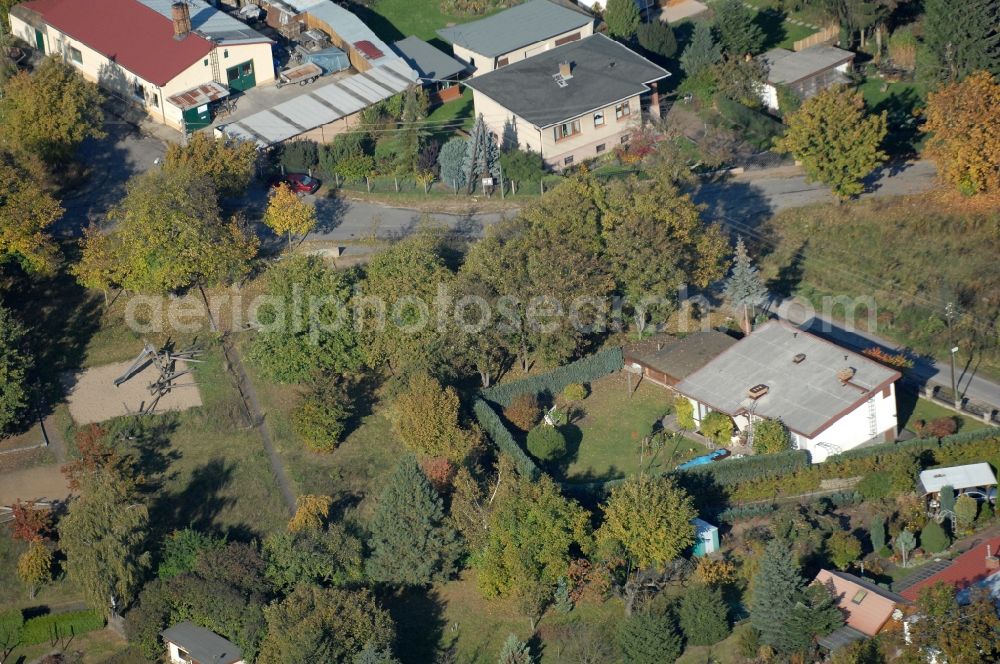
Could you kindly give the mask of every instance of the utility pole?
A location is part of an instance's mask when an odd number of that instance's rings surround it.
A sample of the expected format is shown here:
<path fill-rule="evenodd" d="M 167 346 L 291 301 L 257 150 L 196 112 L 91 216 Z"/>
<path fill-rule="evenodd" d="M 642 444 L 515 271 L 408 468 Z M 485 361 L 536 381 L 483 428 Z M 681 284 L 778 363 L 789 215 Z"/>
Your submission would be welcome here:
<path fill-rule="evenodd" d="M 956 363 L 955 356 L 959 348 L 954 341 L 953 321 L 957 313 L 956 308 L 953 302 L 947 302 L 945 309 L 946 320 L 948 325 L 950 346 L 951 378 L 951 384 L 953 400 L 953 404 L 956 409 L 961 409 L 961 399 L 957 387 L 957 382 Z"/>

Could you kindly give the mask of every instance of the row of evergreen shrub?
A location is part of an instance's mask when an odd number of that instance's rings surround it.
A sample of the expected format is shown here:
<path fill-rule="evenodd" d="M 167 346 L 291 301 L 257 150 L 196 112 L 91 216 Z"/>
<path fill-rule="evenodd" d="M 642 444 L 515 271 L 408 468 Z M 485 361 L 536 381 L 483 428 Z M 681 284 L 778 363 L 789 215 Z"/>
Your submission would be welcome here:
<path fill-rule="evenodd" d="M 520 473 L 528 477 L 537 478 L 541 472 L 535 463 L 524 451 L 504 424 L 499 415 L 487 401 L 481 398 L 476 398 L 473 404 L 473 412 L 480 427 L 496 445 L 500 451 L 513 459 Z"/>
<path fill-rule="evenodd" d="M 622 369 L 624 365 L 622 348 L 616 347 L 601 351 L 550 371 L 508 383 L 499 384 L 484 390 L 480 393 L 487 399 L 503 407 L 508 406 L 517 395 L 528 393 L 537 395 L 546 392 L 555 395 L 559 393 L 570 383 L 586 383 Z"/>
<path fill-rule="evenodd" d="M 716 485 L 726 487 L 749 481 L 789 474 L 810 466 L 809 453 L 803 450 L 790 450 L 776 454 L 748 456 L 740 459 L 729 459 L 676 472 L 710 476 Z"/>

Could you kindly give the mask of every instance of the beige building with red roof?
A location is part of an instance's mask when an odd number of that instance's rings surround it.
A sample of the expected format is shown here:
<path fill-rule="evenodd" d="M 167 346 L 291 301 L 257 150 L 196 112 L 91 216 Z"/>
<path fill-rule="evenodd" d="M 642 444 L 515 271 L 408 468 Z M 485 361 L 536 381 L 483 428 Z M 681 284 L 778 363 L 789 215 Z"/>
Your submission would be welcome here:
<path fill-rule="evenodd" d="M 817 574 L 814 583 L 824 584 L 830 590 L 845 618 L 845 627 L 837 630 L 820 640 L 820 644 L 829 650 L 834 650 L 853 641 L 875 636 L 893 624 L 901 625 L 903 614 L 903 608 L 910 603 L 907 599 L 875 584 L 848 573 L 830 570 L 822 570 Z"/>
<path fill-rule="evenodd" d="M 14 6 L 9 13 L 12 33 L 44 54 L 58 54 L 88 79 L 142 107 L 152 119 L 181 130 L 194 130 L 210 125 L 212 105 L 232 93 L 275 81 L 270 39 L 201 0 L 86 0 L 32 0 Z"/>

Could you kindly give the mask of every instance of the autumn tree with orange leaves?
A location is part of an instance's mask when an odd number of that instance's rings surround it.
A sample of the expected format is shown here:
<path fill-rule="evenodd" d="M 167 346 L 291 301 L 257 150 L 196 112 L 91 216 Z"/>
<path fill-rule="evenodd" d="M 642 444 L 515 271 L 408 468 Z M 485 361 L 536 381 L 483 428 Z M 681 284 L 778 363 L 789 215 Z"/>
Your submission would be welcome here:
<path fill-rule="evenodd" d="M 938 91 L 929 94 L 926 111 L 926 121 L 921 130 L 930 134 L 925 150 L 926 154 L 936 160 L 939 174 L 950 184 L 966 195 L 1000 192 L 1000 84 L 993 75 L 985 71 L 972 74 L 960 82 L 945 85 Z"/>

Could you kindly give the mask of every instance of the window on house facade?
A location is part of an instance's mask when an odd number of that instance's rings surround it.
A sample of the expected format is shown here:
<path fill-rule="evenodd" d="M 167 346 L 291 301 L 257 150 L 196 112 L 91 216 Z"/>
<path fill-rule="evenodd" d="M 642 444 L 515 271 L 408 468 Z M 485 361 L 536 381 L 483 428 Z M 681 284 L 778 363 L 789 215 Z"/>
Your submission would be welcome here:
<path fill-rule="evenodd" d="M 208 66 L 209 65 L 209 61 L 207 58 L 203 60 L 203 64 L 204 66 Z"/>
<path fill-rule="evenodd" d="M 137 81 L 133 81 L 132 93 L 135 98 L 141 101 L 145 102 L 145 92 L 143 87 L 141 83 Z"/>
<path fill-rule="evenodd" d="M 629 116 L 631 111 L 629 102 L 627 100 L 621 104 L 616 105 L 615 110 L 616 118 L 619 119 Z"/>
<path fill-rule="evenodd" d="M 225 49 L 223 53 L 224 58 L 228 58 L 229 56 L 229 54 L 228 49 Z"/>
<path fill-rule="evenodd" d="M 504 57 L 499 59 L 496 64 L 497 68 L 505 66 L 509 64 L 509 57 Z"/>
<path fill-rule="evenodd" d="M 71 61 L 78 64 L 82 64 L 82 52 L 78 49 L 71 46 L 68 49 L 68 56 Z"/>
<path fill-rule="evenodd" d="M 565 123 L 555 126 L 553 130 L 555 140 L 559 141 L 574 135 L 580 133 L 581 129 L 579 120 L 575 120 L 570 122 Z"/>
<path fill-rule="evenodd" d="M 573 163 L 574 162 L 574 158 L 572 155 L 565 157 L 563 161 L 564 165 L 569 165 Z"/>
<path fill-rule="evenodd" d="M 598 144 L 596 147 L 596 153 L 598 154 L 603 153 L 606 149 L 606 144 L 601 143 L 603 144 Z"/>
<path fill-rule="evenodd" d="M 570 35 L 557 39 L 554 43 L 556 47 L 581 39 L 581 32 L 577 32 Z"/>
<path fill-rule="evenodd" d="M 605 124 L 605 120 L 603 111 L 600 111 L 593 114 L 593 122 L 595 127 L 603 126 Z"/>
<path fill-rule="evenodd" d="M 152 94 L 150 97 L 150 102 L 152 106 L 158 108 L 159 106 L 159 98 L 157 94 Z"/>
<path fill-rule="evenodd" d="M 625 146 L 628 142 L 629 137 L 626 133 L 626 135 L 623 135 L 620 139 L 620 143 Z"/>

